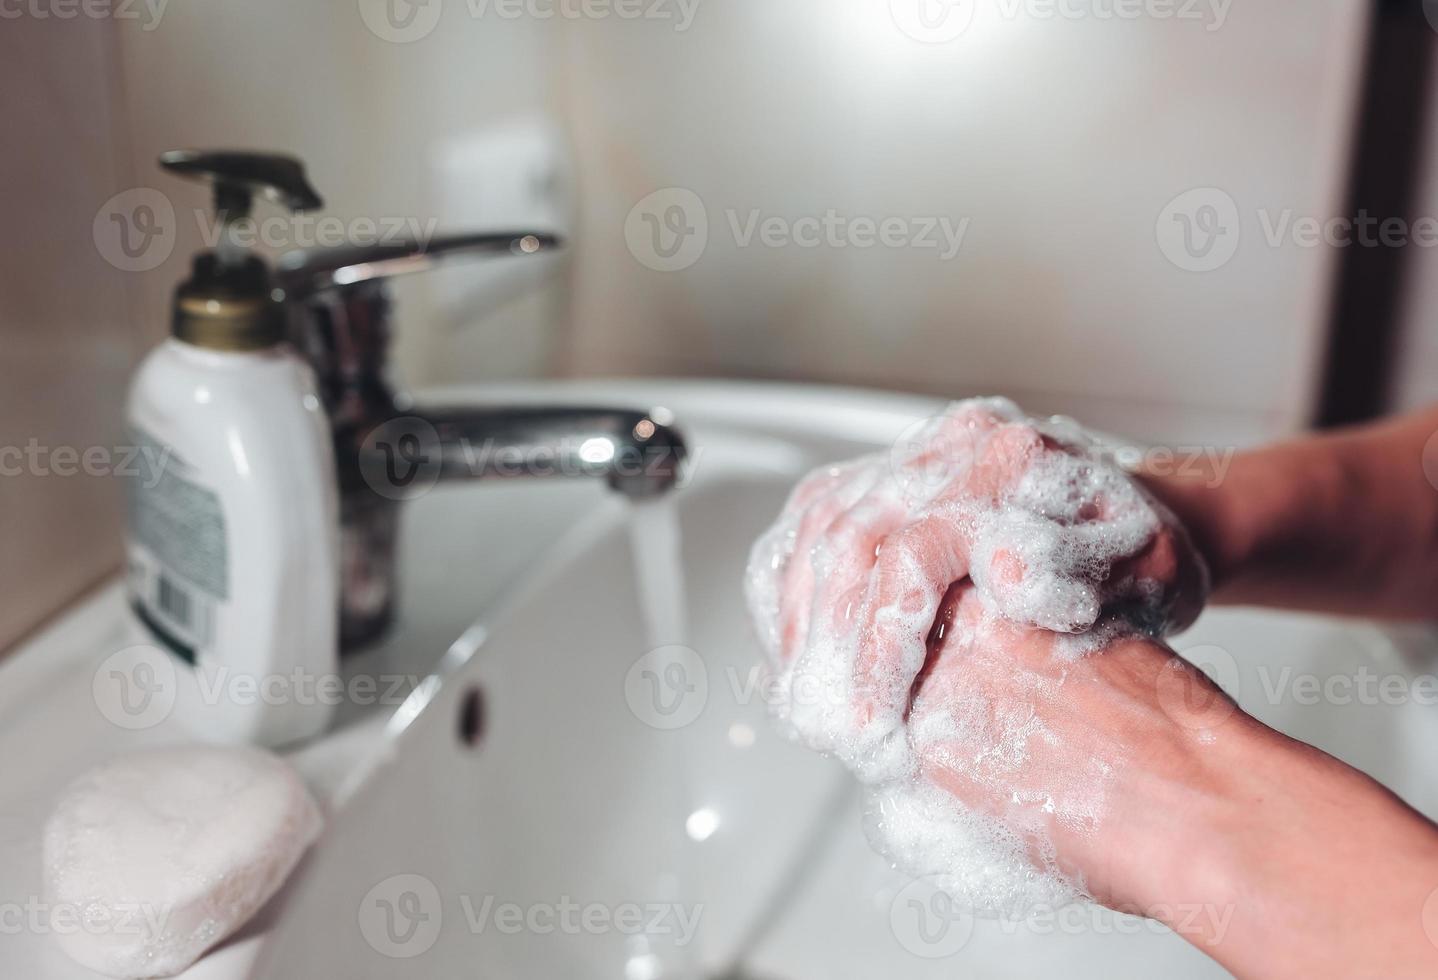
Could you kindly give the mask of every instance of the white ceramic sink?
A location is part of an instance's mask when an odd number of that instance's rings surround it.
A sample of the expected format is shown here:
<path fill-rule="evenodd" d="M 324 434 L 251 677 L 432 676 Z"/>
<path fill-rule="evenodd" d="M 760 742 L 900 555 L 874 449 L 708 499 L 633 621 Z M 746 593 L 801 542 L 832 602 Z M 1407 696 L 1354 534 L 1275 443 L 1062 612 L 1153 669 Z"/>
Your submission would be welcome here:
<path fill-rule="evenodd" d="M 197 966 L 194 976 L 576 978 L 738 977 L 843 980 L 879 977 L 1215 977 L 1225 972 L 1155 924 L 1082 907 L 1026 925 L 935 915 L 942 905 L 871 852 L 861 832 L 859 796 L 838 766 L 785 742 L 770 729 L 739 584 L 748 545 L 774 515 L 792 482 L 812 465 L 888 445 L 907 425 L 941 407 L 931 400 L 762 385 L 617 383 L 533 387 L 484 393 L 494 399 L 601 401 L 672 408 L 694 451 L 693 478 L 677 497 L 690 624 L 684 642 L 698 657 L 654 661 L 641 614 L 624 504 L 595 487 L 515 483 L 440 489 L 407 506 L 404 547 L 405 597 L 395 637 L 347 666 L 354 673 L 430 675 L 400 708 L 349 712 L 341 731 L 295 757 L 332 808 L 329 829 L 289 886 L 247 936 Z M 1424 630 L 1399 634 L 1367 624 L 1247 611 L 1216 611 L 1181 638 L 1253 714 L 1374 774 L 1427 814 L 1438 814 L 1431 746 L 1438 743 L 1438 705 L 1307 702 L 1296 676 L 1355 676 L 1359 670 L 1411 679 L 1426 672 L 1436 646 Z M 0 752 L 9 757 L 22 737 L 41 756 L 4 795 L 5 862 L 23 862 L 53 790 L 102 753 L 186 736 L 169 729 L 115 737 L 103 724 L 15 721 L 0 711 Z M 15 686 L 49 677 L 47 691 L 79 712 L 85 700 L 36 667 L 31 649 L 0 671 L 0 705 L 17 705 Z M 89 976 L 23 935 L 25 976 Z M 79 684 L 106 652 L 72 630 L 67 655 Z M 22 895 L 39 877 L 17 864 L 0 884 Z"/>

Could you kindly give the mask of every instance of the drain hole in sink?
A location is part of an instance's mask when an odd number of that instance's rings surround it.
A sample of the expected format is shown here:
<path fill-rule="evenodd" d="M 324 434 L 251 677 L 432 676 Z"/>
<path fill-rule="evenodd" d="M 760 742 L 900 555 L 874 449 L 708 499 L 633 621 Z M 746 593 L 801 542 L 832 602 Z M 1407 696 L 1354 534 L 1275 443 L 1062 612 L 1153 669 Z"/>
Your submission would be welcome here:
<path fill-rule="evenodd" d="M 481 686 L 473 685 L 466 690 L 461 698 L 458 727 L 458 733 L 461 743 L 469 748 L 477 748 L 483 740 L 485 723 L 485 709 L 484 694 Z"/>

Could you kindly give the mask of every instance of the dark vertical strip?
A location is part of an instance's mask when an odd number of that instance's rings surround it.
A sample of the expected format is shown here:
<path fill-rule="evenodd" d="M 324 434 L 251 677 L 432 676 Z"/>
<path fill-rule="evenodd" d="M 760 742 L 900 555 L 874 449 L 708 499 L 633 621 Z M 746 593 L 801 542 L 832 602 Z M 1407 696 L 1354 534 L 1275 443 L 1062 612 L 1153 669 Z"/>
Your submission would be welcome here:
<path fill-rule="evenodd" d="M 1422 0 L 1375 0 L 1360 108 L 1352 147 L 1347 216 L 1356 219 L 1362 212 L 1379 222 L 1389 218 L 1411 219 L 1427 119 L 1427 74 L 1438 33 L 1425 16 Z M 1361 244 L 1356 240 L 1341 251 L 1331 310 L 1328 349 L 1316 422 L 1328 428 L 1374 418 L 1386 409 L 1397 332 L 1406 248 Z M 1370 242 L 1377 237 L 1377 223 L 1369 233 Z"/>

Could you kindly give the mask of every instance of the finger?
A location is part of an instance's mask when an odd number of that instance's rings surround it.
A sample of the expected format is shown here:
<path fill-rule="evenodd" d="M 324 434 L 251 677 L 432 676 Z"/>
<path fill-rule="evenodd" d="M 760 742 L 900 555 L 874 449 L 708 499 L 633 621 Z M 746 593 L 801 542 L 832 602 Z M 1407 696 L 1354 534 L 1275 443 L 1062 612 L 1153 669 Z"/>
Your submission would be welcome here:
<path fill-rule="evenodd" d="M 908 517 L 907 508 L 888 485 L 882 485 L 866 493 L 856 504 L 833 519 L 816 541 L 813 552 L 817 585 L 810 627 L 810 644 L 857 634 L 868 583 L 883 541 L 902 527 Z"/>
<path fill-rule="evenodd" d="M 975 538 L 972 576 L 991 601 L 997 612 L 1015 623 L 1065 633 L 1080 632 L 1092 626 L 1101 613 L 1102 602 L 1095 576 L 1103 571 L 1101 563 L 1087 561 L 1083 528 L 1067 527 L 1032 513 L 1017 513 L 985 526 Z"/>
<path fill-rule="evenodd" d="M 976 608 L 981 608 L 977 603 L 971 604 L 963 601 L 966 596 L 973 597 L 973 584 L 966 579 L 953 583 L 943 597 L 933 626 L 928 637 L 925 662 L 915 679 L 911 695 L 910 714 L 914 709 L 914 700 L 941 663 L 950 662 L 961 657 L 962 648 L 977 622 Z"/>
<path fill-rule="evenodd" d="M 1162 526 L 1142 549 L 1133 555 L 1115 563 L 1105 587 L 1106 602 L 1139 601 L 1147 610 L 1140 625 L 1155 635 L 1164 635 L 1181 630 L 1192 624 L 1201 610 L 1209 589 L 1207 569 L 1180 526 Z"/>
<path fill-rule="evenodd" d="M 808 605 L 807 637 L 794 660 L 792 685 L 784 707 L 790 721 L 812 747 L 845 755 L 845 749 L 855 741 L 852 690 L 853 667 L 868 584 L 881 542 L 905 524 L 909 510 L 896 495 L 892 481 L 882 480 L 853 506 L 835 516 L 812 547 L 813 599 Z"/>
<path fill-rule="evenodd" d="M 954 421 L 966 425 L 972 422 L 980 437 L 972 464 L 921 518 L 883 541 L 867 590 L 863 610 L 864 621 L 854 665 L 854 713 L 863 744 L 883 739 L 900 727 L 907 712 L 913 684 L 926 659 L 928 637 L 950 585 L 968 576 L 975 503 L 1003 500 L 1045 450 L 1045 439 L 1031 426 L 1009 422 L 980 403 L 967 415 L 957 414 Z"/>
<path fill-rule="evenodd" d="M 795 532 L 791 554 L 782 573 L 779 586 L 779 655 L 781 663 L 790 663 L 801 653 L 808 638 L 817 582 L 814 549 L 822 534 L 840 515 L 854 506 L 879 478 L 878 467 L 846 468 L 826 482 L 826 489 L 810 491 Z"/>
<path fill-rule="evenodd" d="M 902 725 L 913 684 L 925 661 L 929 635 L 938 615 L 940 603 L 952 584 L 967 576 L 969 541 L 959 509 L 951 507 L 932 512 L 884 540 L 866 593 L 864 616 L 854 668 L 855 717 L 865 743 L 884 738 Z"/>
<path fill-rule="evenodd" d="M 1049 445 L 1044 436 L 1032 426 L 1024 423 L 1007 423 L 996 428 L 985 442 L 965 483 L 964 495 L 973 500 L 996 504 L 1006 499 L 1031 468 L 1043 455 Z"/>
<path fill-rule="evenodd" d="M 954 473 L 967 470 L 990 433 L 1018 417 L 1017 407 L 1000 399 L 985 399 L 953 403 L 944 413 L 929 420 L 914 436 L 908 451 L 900 460 L 902 468 L 912 471 L 928 471 L 938 468 Z"/>
<path fill-rule="evenodd" d="M 852 479 L 857 469 L 856 463 L 821 468 L 805 476 L 790 493 L 778 518 L 756 541 L 750 552 L 745 574 L 746 600 L 764 652 L 771 662 L 777 664 L 784 658 L 781 638 L 781 614 L 784 581 L 798 546 L 800 524 L 812 505 L 832 493 L 846 481 Z"/>

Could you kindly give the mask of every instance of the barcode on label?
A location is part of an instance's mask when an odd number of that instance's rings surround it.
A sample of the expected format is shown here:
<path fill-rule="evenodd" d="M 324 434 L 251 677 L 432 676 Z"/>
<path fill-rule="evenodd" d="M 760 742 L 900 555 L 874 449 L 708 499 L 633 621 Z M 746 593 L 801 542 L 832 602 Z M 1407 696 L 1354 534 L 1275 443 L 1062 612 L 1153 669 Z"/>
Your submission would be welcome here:
<path fill-rule="evenodd" d="M 158 582 L 158 594 L 157 599 L 159 607 L 168 617 L 178 625 L 188 628 L 192 626 L 192 601 L 190 595 L 166 576 L 160 575 Z"/>
<path fill-rule="evenodd" d="M 202 644 L 208 640 L 211 616 L 210 604 L 204 596 L 195 594 L 166 574 L 160 573 L 156 581 L 156 605 L 166 620 L 186 633 L 188 638 Z"/>

